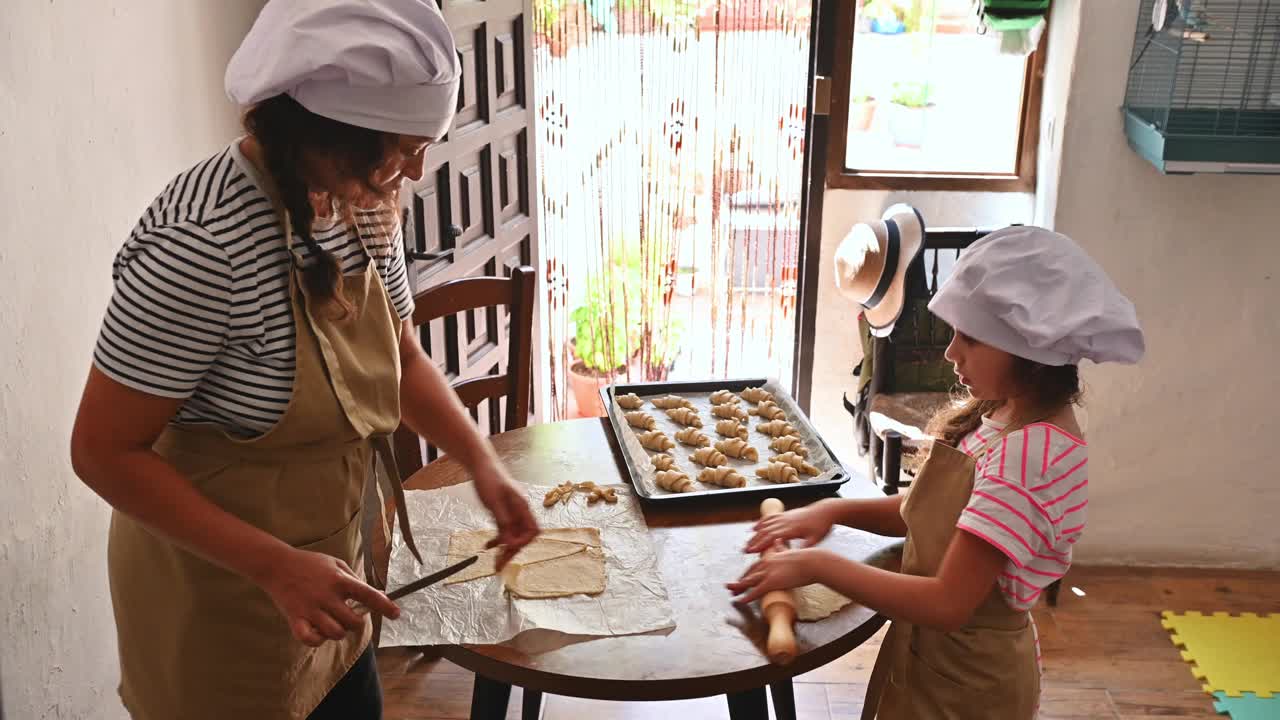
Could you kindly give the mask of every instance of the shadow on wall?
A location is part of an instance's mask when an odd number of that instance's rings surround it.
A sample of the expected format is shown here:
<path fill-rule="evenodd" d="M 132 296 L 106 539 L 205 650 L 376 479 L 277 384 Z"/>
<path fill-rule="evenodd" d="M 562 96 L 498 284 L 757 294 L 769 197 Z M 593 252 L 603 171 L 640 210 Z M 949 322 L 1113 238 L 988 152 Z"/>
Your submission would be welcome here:
<path fill-rule="evenodd" d="M 224 67 L 239 46 L 264 4 L 266 0 L 223 0 L 216 3 L 199 2 L 179 4 L 181 31 L 169 35 L 170 46 L 164 56 L 172 58 L 179 64 L 175 77 L 201 79 L 188 87 L 180 88 L 181 94 L 192 96 L 195 103 L 203 104 L 218 99 L 224 99 L 229 107 L 235 108 L 225 94 L 223 73 L 211 74 L 206 71 L 208 58 L 222 58 Z M 224 117 L 195 118 L 183 131 L 183 139 L 198 147 L 212 134 L 240 133 L 239 121 L 228 128 Z M 192 43 L 182 44 L 181 39 L 192 39 Z M 238 22 L 228 22 L 228 18 L 235 18 Z"/>

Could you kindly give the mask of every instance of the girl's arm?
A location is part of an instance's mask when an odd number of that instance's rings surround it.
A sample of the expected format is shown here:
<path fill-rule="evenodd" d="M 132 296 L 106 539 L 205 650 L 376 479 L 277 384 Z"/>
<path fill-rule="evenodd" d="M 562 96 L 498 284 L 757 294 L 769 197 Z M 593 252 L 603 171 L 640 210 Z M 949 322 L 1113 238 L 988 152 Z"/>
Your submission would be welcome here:
<path fill-rule="evenodd" d="M 905 537 L 907 530 L 906 525 L 901 515 L 901 505 L 905 496 L 901 494 L 897 494 L 873 499 L 831 499 L 834 522 L 887 537 Z"/>
<path fill-rule="evenodd" d="M 264 588 L 288 620 L 295 637 L 306 644 L 319 645 L 324 638 L 335 639 L 363 628 L 364 619 L 353 613 L 343 602 L 352 598 L 386 616 L 398 617 L 398 608 L 381 593 L 362 582 L 344 563 L 326 555 L 299 550 L 225 511 L 202 494 L 186 477 L 151 447 L 184 401 L 148 394 L 120 384 L 94 367 L 90 371 L 71 437 L 71 461 L 78 478 L 111 505 L 181 547 Z"/>
<path fill-rule="evenodd" d="M 1008 560 L 1003 553 L 985 541 L 967 532 L 957 530 L 954 534 L 937 574 L 931 577 L 913 576 L 880 569 L 848 559 L 824 549 L 790 550 L 773 554 L 754 564 L 739 581 L 728 586 L 744 602 L 749 602 L 769 591 L 791 588 L 816 582 L 824 584 L 855 601 L 891 618 L 942 631 L 954 631 L 966 625 L 974 612 L 991 591 Z"/>
<path fill-rule="evenodd" d="M 470 471 L 478 495 L 495 518 L 500 535 L 491 544 L 504 546 L 498 561 L 501 568 L 516 552 L 530 542 L 539 532 L 524 493 L 518 490 L 487 439 L 480 431 L 444 376 L 423 350 L 412 322 L 405 321 L 401 336 L 400 349 L 402 372 L 400 393 L 403 422 L 411 429 L 456 459 Z"/>
<path fill-rule="evenodd" d="M 753 536 L 746 545 L 745 552 L 758 553 L 778 542 L 786 542 L 796 539 L 801 540 L 801 547 L 809 547 L 818 543 L 829 533 L 833 525 L 840 524 L 890 537 L 904 537 L 907 529 L 900 512 L 903 495 L 894 495 L 873 499 L 825 499 L 808 506 L 763 518 L 754 527 Z"/>

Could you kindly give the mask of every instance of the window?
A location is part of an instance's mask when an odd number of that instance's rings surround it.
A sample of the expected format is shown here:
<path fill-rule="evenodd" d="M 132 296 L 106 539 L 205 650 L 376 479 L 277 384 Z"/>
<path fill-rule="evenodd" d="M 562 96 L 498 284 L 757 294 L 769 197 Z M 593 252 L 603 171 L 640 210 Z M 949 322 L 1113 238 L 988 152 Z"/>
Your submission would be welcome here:
<path fill-rule="evenodd" d="M 1034 191 L 1045 32 L 1037 50 L 1029 55 L 1002 52 L 1000 33 L 984 32 L 972 0 L 841 0 L 832 106 L 832 150 L 828 163 L 828 184 L 833 187 L 864 189 Z"/>

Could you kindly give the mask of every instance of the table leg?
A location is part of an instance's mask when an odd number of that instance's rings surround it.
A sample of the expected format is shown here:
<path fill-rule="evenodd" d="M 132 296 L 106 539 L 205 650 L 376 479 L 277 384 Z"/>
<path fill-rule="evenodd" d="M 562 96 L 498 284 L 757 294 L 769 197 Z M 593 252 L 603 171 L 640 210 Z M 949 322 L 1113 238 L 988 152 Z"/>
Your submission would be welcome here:
<path fill-rule="evenodd" d="M 729 708 L 730 720 L 769 720 L 767 696 L 765 688 L 763 687 L 739 693 L 726 695 Z"/>
<path fill-rule="evenodd" d="M 525 688 L 522 691 L 522 720 L 539 720 L 542 707 L 542 692 Z"/>
<path fill-rule="evenodd" d="M 793 683 L 789 679 L 770 685 L 770 693 L 773 700 L 775 720 L 797 720 Z"/>
<path fill-rule="evenodd" d="M 505 720 L 511 691 L 511 685 L 493 680 L 477 674 L 474 682 L 470 716 L 471 720 Z"/>

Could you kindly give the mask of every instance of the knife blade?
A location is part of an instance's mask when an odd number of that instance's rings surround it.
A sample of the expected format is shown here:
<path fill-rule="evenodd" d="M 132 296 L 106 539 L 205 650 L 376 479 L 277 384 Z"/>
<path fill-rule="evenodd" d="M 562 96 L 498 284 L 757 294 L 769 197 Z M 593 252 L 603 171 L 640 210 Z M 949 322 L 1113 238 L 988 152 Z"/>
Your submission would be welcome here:
<path fill-rule="evenodd" d="M 468 567 L 478 561 L 479 555 L 473 555 L 461 561 L 409 583 L 388 593 L 387 597 L 393 601 L 436 583 Z M 363 615 L 369 612 L 368 608 L 361 603 L 349 599 L 348 603 L 357 614 Z"/>
<path fill-rule="evenodd" d="M 478 561 L 478 555 L 474 555 L 429 575 L 409 583 L 391 592 L 386 596 L 393 601 L 436 583 L 464 569 Z"/>

